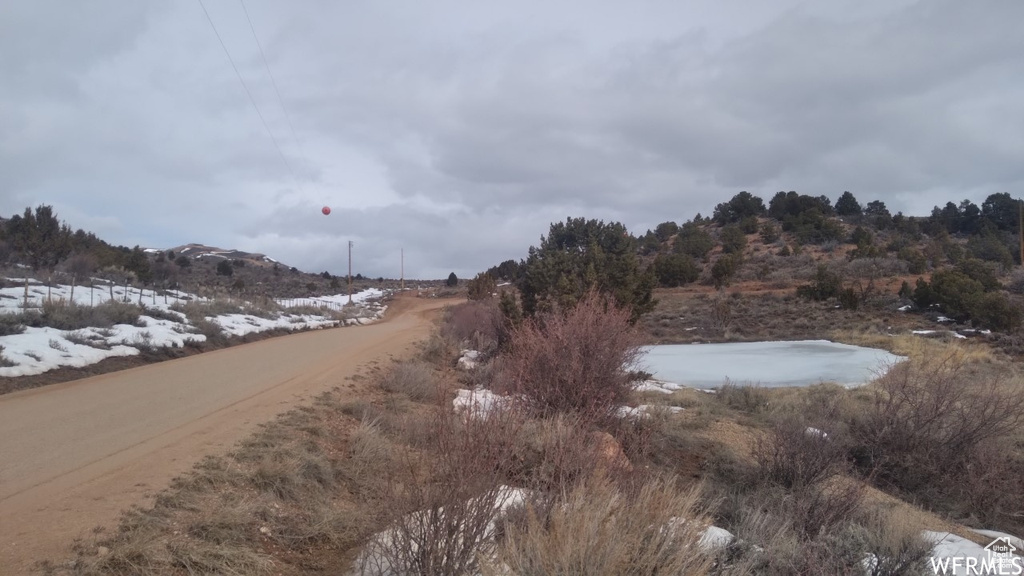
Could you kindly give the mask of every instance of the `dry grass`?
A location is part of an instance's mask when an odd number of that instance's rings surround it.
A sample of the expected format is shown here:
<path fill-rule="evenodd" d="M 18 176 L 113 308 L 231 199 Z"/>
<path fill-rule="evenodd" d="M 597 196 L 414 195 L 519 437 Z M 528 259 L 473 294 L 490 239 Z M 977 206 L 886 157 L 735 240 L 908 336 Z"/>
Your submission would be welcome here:
<path fill-rule="evenodd" d="M 395 363 L 380 379 L 379 385 L 385 392 L 406 394 L 412 401 L 422 402 L 435 402 L 439 394 L 439 384 L 434 375 L 434 368 L 422 361 L 410 360 Z"/>
<path fill-rule="evenodd" d="M 518 517 L 513 516 L 504 523 L 502 540 L 493 560 L 486 563 L 484 574 L 509 574 L 535 575 L 550 574 L 629 575 L 666 574 L 692 575 L 707 574 L 714 561 L 713 554 L 701 547 L 700 541 L 707 523 L 707 517 L 699 502 L 699 488 L 684 488 L 671 478 L 653 478 L 637 486 L 624 487 L 602 475 L 591 477 L 567 493 L 557 496 L 554 503 L 539 505 L 528 504 Z"/>
<path fill-rule="evenodd" d="M 905 332 L 915 329 L 934 329 L 935 325 L 922 316 L 897 312 L 898 302 L 895 296 L 880 297 L 854 311 L 835 308 L 833 303 L 808 301 L 796 297 L 791 288 L 775 289 L 762 283 L 755 286 L 741 286 L 714 293 L 705 288 L 660 289 L 656 291 L 657 304 L 655 310 L 641 319 L 640 326 L 653 343 L 673 343 L 824 339 L 833 339 L 837 325 L 849 332 L 876 335 Z"/>
<path fill-rule="evenodd" d="M 285 414 L 237 446 L 228 456 L 206 458 L 158 495 L 152 508 L 133 510 L 126 514 L 113 534 L 79 546 L 79 554 L 71 573 L 84 575 L 247 574 L 330 572 L 345 560 L 332 550 L 350 550 L 372 530 L 379 500 L 369 496 L 388 466 L 391 447 L 378 438 L 371 423 L 361 424 L 339 413 L 336 400 L 322 397 L 315 404 Z M 101 546 L 109 552 L 101 556 L 97 552 Z"/>

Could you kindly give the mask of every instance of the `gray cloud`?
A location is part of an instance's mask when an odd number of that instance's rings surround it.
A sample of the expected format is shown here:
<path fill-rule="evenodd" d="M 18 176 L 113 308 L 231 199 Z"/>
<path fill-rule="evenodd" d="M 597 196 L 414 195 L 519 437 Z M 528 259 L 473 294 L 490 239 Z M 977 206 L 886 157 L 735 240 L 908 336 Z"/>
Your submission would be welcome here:
<path fill-rule="evenodd" d="M 1024 181 L 1024 68 L 1023 3 L 1007 0 L 972 5 L 951 1 L 722 2 L 542 3 L 385 2 L 284 4 L 249 0 L 247 5 L 288 110 L 281 108 L 238 4 L 205 2 L 285 157 L 283 162 L 226 60 L 197 3 L 115 3 L 108 0 L 74 7 L 55 2 L 11 3 L 0 8 L 0 215 L 49 202 L 73 225 L 93 229 L 113 242 L 163 247 L 195 241 L 260 251 L 304 269 L 343 272 L 346 241 L 356 241 L 357 270 L 371 276 L 396 275 L 399 250 L 405 247 L 409 276 L 470 275 L 504 259 L 522 257 L 552 222 L 576 215 L 622 221 L 637 233 L 668 219 L 683 221 L 744 189 L 767 198 L 780 189 L 835 196 L 850 189 L 863 201 L 882 198 L 893 209 L 923 215 L 933 204 L 1020 189 Z M 327 219 L 318 213 L 324 203 L 336 209 Z"/>

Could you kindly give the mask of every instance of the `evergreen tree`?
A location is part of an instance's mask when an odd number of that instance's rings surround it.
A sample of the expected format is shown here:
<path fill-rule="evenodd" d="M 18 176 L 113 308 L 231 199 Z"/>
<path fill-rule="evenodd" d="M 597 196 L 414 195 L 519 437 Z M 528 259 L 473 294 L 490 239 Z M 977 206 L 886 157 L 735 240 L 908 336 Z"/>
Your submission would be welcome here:
<path fill-rule="evenodd" d="M 734 225 L 730 225 L 722 228 L 721 239 L 723 250 L 726 254 L 742 253 L 746 246 L 747 242 L 746 236 L 738 226 Z"/>
<path fill-rule="evenodd" d="M 228 276 L 228 277 L 232 276 L 234 272 L 234 268 L 228 260 L 222 260 L 217 264 L 216 271 L 218 275 Z"/>
<path fill-rule="evenodd" d="M 11 248 L 18 256 L 35 270 L 44 269 L 52 269 L 71 253 L 71 231 L 69 227 L 58 220 L 51 206 L 39 205 L 33 213 L 32 208 L 26 208 L 23 215 L 15 215 L 7 222 L 6 235 Z"/>
<path fill-rule="evenodd" d="M 611 296 L 619 305 L 629 307 L 634 321 L 653 308 L 652 290 L 655 282 L 653 271 L 641 270 L 635 240 L 621 223 L 569 218 L 565 222 L 553 223 L 546 237 L 542 237 L 539 247 L 530 247 L 522 278 L 518 283 L 521 294 L 523 312 L 528 316 L 558 307 L 565 309 L 573 307 L 589 290 L 594 289 Z"/>
<path fill-rule="evenodd" d="M 455 287 L 458 283 L 458 279 L 455 273 L 451 272 L 446 281 L 446 286 L 451 287 Z"/>
<path fill-rule="evenodd" d="M 483 300 L 491 298 L 497 289 L 496 282 L 494 278 L 489 274 L 485 272 L 479 274 L 467 283 L 468 293 L 469 300 Z"/>
<path fill-rule="evenodd" d="M 653 269 L 660 285 L 664 287 L 675 287 L 696 281 L 699 277 L 700 269 L 691 257 L 685 254 L 661 254 L 654 259 Z"/>
<path fill-rule="evenodd" d="M 706 261 L 708 253 L 714 248 L 715 242 L 711 235 L 698 224 L 695 218 L 694 222 L 684 224 L 681 229 L 674 242 L 673 249 L 674 252 L 688 255 L 695 259 Z"/>
<path fill-rule="evenodd" d="M 713 214 L 713 218 L 718 225 L 723 226 L 731 223 L 735 223 L 749 217 L 756 217 L 764 215 L 766 210 L 762 199 L 743 190 L 727 202 L 718 204 L 715 208 Z"/>
<path fill-rule="evenodd" d="M 851 192 L 845 191 L 839 198 L 835 205 L 835 211 L 840 216 L 859 216 L 862 212 L 862 207 Z"/>

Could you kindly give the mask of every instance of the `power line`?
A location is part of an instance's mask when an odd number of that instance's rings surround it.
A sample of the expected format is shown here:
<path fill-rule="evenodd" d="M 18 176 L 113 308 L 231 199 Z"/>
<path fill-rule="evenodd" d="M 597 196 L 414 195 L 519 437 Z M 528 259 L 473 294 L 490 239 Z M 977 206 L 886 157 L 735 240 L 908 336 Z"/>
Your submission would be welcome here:
<path fill-rule="evenodd" d="M 227 47 L 217 29 L 213 21 L 202 0 L 198 0 L 201 7 L 233 69 L 263 125 L 275 148 L 278 152 L 295 181 L 301 190 L 301 184 L 296 176 L 295 172 L 269 127 L 250 90 L 244 80 Z"/>
<path fill-rule="evenodd" d="M 306 165 L 309 165 L 308 159 L 306 158 L 296 132 L 289 113 L 270 67 L 264 51 L 246 7 L 244 0 L 239 0 L 248 23 L 255 42 L 259 50 L 260 55 L 271 82 L 296 146 L 296 148 Z"/>

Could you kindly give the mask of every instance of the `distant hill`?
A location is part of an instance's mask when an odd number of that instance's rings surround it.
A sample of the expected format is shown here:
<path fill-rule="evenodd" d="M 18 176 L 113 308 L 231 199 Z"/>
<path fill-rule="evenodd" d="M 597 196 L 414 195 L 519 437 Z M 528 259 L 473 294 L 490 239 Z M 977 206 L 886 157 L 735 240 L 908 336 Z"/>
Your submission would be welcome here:
<path fill-rule="evenodd" d="M 185 244 L 171 249 L 115 246 L 84 230 L 71 230 L 48 205 L 41 205 L 0 220 L 0 275 L 19 276 L 28 271 L 41 278 L 68 283 L 90 277 L 98 277 L 142 287 L 161 289 L 185 289 L 205 295 L 229 292 L 245 298 L 298 298 L 343 293 L 349 289 L 347 279 L 326 272 L 307 273 L 264 254 L 193 243 Z M 366 277 L 356 272 L 352 279 L 353 292 L 368 288 L 388 288 L 400 286 L 400 280 Z M 432 286 L 444 281 L 416 281 L 416 286 Z"/>
<path fill-rule="evenodd" d="M 235 249 L 224 249 L 196 243 L 190 243 L 173 248 L 171 251 L 178 255 L 183 256 L 197 260 L 208 259 L 215 262 L 222 260 L 235 261 L 239 260 L 256 265 L 266 267 L 271 267 L 275 264 L 289 268 L 291 268 L 270 257 L 260 253 L 253 253 Z"/>

